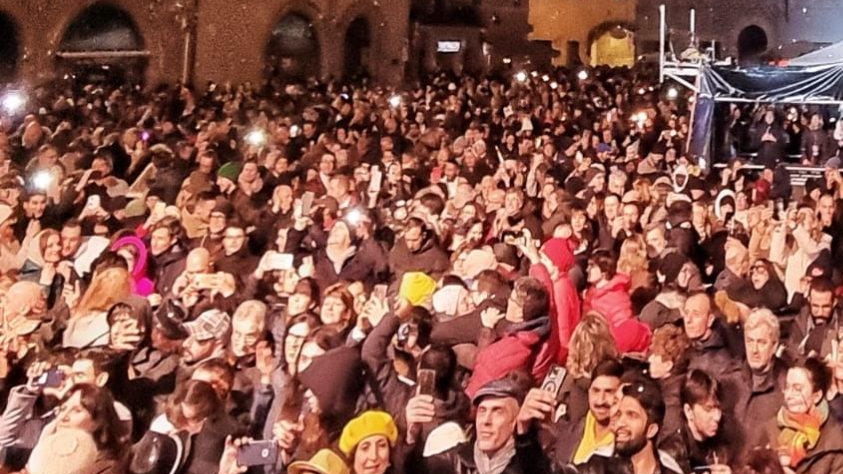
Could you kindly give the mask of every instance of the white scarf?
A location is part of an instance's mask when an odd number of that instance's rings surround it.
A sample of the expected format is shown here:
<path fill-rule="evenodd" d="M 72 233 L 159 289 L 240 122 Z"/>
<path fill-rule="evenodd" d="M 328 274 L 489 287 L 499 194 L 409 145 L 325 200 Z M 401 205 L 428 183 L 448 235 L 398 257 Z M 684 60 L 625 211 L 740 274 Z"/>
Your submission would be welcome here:
<path fill-rule="evenodd" d="M 474 446 L 474 458 L 476 465 L 478 474 L 502 474 L 516 453 L 515 441 L 514 437 L 510 437 L 507 443 L 491 457 L 485 454 L 479 447 L 476 440 Z"/>

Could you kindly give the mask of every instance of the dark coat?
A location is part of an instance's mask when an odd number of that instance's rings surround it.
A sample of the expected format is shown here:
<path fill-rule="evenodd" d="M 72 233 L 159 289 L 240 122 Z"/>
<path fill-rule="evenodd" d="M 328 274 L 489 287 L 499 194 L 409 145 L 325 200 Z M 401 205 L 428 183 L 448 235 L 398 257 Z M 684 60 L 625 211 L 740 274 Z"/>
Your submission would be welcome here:
<path fill-rule="evenodd" d="M 837 474 L 843 472 L 843 428 L 831 414 L 829 418 L 822 427 L 818 443 L 814 448 L 808 451 L 806 457 L 794 468 L 795 474 Z M 761 441 L 762 445 L 769 445 L 775 448 L 779 431 L 776 420 L 769 421 L 763 430 L 764 434 Z"/>
<path fill-rule="evenodd" d="M 680 427 L 667 435 L 659 444 L 659 449 L 671 455 L 677 462 L 684 472 L 690 472 L 696 468 L 712 465 L 714 458 L 721 464 L 736 465 L 739 460 L 740 453 L 739 448 L 742 444 L 740 440 L 740 435 L 734 421 L 724 416 L 720 423 L 720 428 L 714 437 L 701 441 L 695 440 L 687 426 L 687 422 L 683 422 Z"/>
<path fill-rule="evenodd" d="M 575 467 L 567 466 L 558 472 L 561 474 L 633 474 L 635 472 L 630 459 L 618 456 L 609 457 L 597 456 L 593 456 L 585 463 Z M 655 474 L 682 474 L 681 467 L 666 453 L 658 452 L 655 457 L 659 463 Z"/>
<path fill-rule="evenodd" d="M 398 282 L 405 272 L 421 272 L 426 274 L 437 280 L 442 276 L 450 269 L 451 265 L 450 261 L 446 253 L 442 250 L 433 237 L 428 237 L 422 244 L 421 248 L 415 252 L 411 252 L 408 248 L 403 238 L 397 241 L 389 255 L 389 261 L 393 274 Z"/>
<path fill-rule="evenodd" d="M 790 333 L 785 345 L 788 360 L 795 360 L 801 357 L 807 356 L 813 351 L 820 355 L 831 354 L 831 341 L 839 334 L 839 317 L 836 311 L 832 313 L 831 320 L 823 325 L 817 325 L 810 313 L 810 308 L 807 304 L 793 321 L 790 327 Z"/>
<path fill-rule="evenodd" d="M 154 277 L 155 289 L 157 293 L 163 296 L 169 294 L 176 279 L 184 271 L 186 255 L 178 243 L 173 247 L 160 255 L 151 257 L 154 265 Z"/>
<path fill-rule="evenodd" d="M 785 383 L 787 368 L 786 364 L 778 358 L 773 358 L 773 367 L 755 384 L 748 364 L 744 364 L 740 372 L 740 381 L 737 385 L 739 389 L 735 409 L 735 415 L 739 425 L 747 431 L 744 436 L 747 447 L 756 446 L 760 435 L 754 427 L 767 422 L 775 417 L 783 402 L 783 390 Z"/>
<path fill-rule="evenodd" d="M 418 452 L 408 458 L 406 469 L 409 474 L 438 474 L 442 473 L 455 474 L 478 474 L 474 456 L 474 435 L 470 440 L 446 451 L 423 459 Z M 530 432 L 522 436 L 515 436 L 516 453 L 503 471 L 503 474 L 547 474 L 551 472 L 550 464 L 542 451 L 536 432 Z M 417 451 L 421 450 L 419 445 Z"/>

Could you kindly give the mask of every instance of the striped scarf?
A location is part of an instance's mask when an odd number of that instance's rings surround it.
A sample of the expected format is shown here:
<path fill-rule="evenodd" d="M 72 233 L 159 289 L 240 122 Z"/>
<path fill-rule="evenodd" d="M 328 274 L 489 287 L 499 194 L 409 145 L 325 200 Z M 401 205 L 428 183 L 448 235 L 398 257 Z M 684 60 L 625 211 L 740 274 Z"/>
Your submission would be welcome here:
<path fill-rule="evenodd" d="M 781 431 L 778 437 L 778 444 L 781 448 L 784 456 L 788 457 L 790 467 L 794 467 L 807 455 L 807 451 L 815 447 L 819 440 L 821 428 L 828 418 L 829 410 L 828 403 L 824 399 L 819 405 L 810 409 L 807 413 L 793 414 L 782 407 L 777 414 L 777 424 Z"/>

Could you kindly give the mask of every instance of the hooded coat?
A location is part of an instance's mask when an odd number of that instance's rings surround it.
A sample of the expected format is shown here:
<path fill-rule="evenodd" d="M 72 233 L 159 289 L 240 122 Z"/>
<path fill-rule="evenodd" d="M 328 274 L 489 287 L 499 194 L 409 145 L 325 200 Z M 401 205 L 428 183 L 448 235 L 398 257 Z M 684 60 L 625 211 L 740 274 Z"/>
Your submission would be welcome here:
<path fill-rule="evenodd" d="M 60 273 L 56 272 L 50 284 L 46 285 L 41 283 L 41 272 L 45 265 L 44 257 L 40 244 L 41 239 L 46 230 L 43 230 L 34 236 L 30 242 L 26 255 L 26 259 L 20 270 L 20 280 L 37 282 L 43 286 L 47 296 L 47 302 L 48 308 L 52 308 L 60 296 L 65 282 L 64 278 Z"/>
<path fill-rule="evenodd" d="M 541 317 L 536 319 L 513 325 L 509 332 L 501 339 L 487 346 L 478 352 L 474 367 L 474 371 L 465 390 L 471 400 L 475 393 L 487 383 L 501 378 L 514 370 L 523 369 L 531 370 L 533 377 L 537 376 L 540 368 L 536 362 L 540 360 L 536 357 L 542 344 L 546 341 L 550 334 L 551 319 L 547 317 Z"/>
<path fill-rule="evenodd" d="M 133 283 L 133 294 L 144 297 L 154 293 L 154 283 L 147 276 L 147 267 L 149 255 L 148 250 L 140 238 L 133 236 L 128 236 L 120 239 L 113 243 L 110 250 L 116 251 L 123 247 L 133 246 L 138 256 L 131 271 Z"/>
<path fill-rule="evenodd" d="M 583 312 L 596 311 L 605 317 L 615 340 L 616 346 L 620 353 L 635 352 L 645 352 L 649 346 L 651 331 L 649 327 L 634 317 L 629 293 L 630 285 L 630 278 L 624 274 L 618 273 L 602 287 L 593 287 L 588 289 L 584 299 Z"/>
<path fill-rule="evenodd" d="M 546 242 L 543 251 L 550 259 L 558 271 L 558 277 L 554 282 L 551 278 L 549 270 L 542 264 L 532 265 L 529 272 L 531 276 L 541 281 L 550 295 L 551 335 L 551 340 L 558 341 L 556 348 L 555 361 L 560 364 L 564 364 L 567 358 L 570 338 L 573 331 L 580 319 L 581 311 L 580 299 L 575 286 L 569 275 L 569 271 L 575 263 L 573 251 L 576 246 L 572 240 L 559 238 L 552 238 Z"/>

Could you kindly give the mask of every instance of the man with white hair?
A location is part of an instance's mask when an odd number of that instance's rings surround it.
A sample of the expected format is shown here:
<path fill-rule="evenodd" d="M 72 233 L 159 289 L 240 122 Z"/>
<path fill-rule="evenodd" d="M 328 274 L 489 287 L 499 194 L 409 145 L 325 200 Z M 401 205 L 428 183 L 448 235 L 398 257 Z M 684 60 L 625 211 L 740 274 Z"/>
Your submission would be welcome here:
<path fill-rule="evenodd" d="M 261 378 L 262 374 L 257 363 L 260 356 L 266 358 L 267 354 L 271 354 L 265 342 L 261 344 L 265 339 L 265 323 L 267 311 L 267 305 L 257 300 L 246 300 L 238 306 L 231 319 L 231 330 L 228 347 L 228 361 L 234 370 L 234 378 L 231 390 L 231 397 L 235 407 L 232 411 L 234 416 L 249 412 L 251 406 L 255 388 L 262 385 Z"/>
<path fill-rule="evenodd" d="M 740 425 L 746 427 L 759 426 L 775 417 L 783 402 L 783 392 L 787 370 L 786 364 L 776 356 L 780 341 L 780 327 L 778 319 L 768 308 L 754 309 L 749 315 L 744 325 L 744 337 L 746 357 L 741 369 L 738 386 L 740 390 L 735 408 L 735 413 Z M 747 437 L 753 437 L 752 430 L 748 430 Z M 753 446 L 753 442 L 746 445 Z"/>

